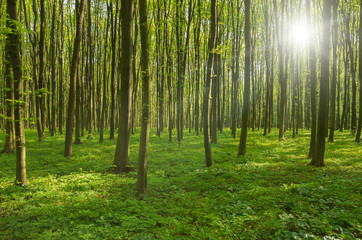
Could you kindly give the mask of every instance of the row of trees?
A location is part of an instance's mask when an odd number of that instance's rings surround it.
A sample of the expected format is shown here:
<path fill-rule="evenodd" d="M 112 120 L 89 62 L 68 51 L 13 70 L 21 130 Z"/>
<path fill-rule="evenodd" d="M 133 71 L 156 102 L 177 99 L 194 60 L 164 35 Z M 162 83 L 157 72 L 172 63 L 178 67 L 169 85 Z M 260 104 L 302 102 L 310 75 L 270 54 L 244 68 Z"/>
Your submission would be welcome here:
<path fill-rule="evenodd" d="M 285 140 L 285 130 L 291 129 L 294 138 L 302 128 L 311 129 L 310 157 L 312 165 L 323 166 L 325 138 L 334 141 L 334 130 L 349 130 L 356 135 L 355 141 L 360 142 L 361 122 L 357 109 L 361 112 L 361 81 L 358 94 L 357 73 L 359 58 L 358 46 L 360 26 L 359 1 L 333 1 L 260 0 L 256 1 L 218 0 L 205 1 L 197 0 L 175 0 L 129 1 L 125 0 L 89 1 L 82 0 L 70 1 L 49 0 L 31 1 L 7 1 L 7 12 L 1 10 L 1 50 L 3 57 L 0 62 L 3 66 L 0 97 L 4 107 L 0 109 L 1 118 L 0 125 L 6 132 L 4 152 L 11 153 L 18 144 L 23 150 L 18 155 L 25 176 L 25 140 L 14 139 L 25 134 L 17 134 L 17 125 L 37 129 L 39 142 L 45 138 L 45 129 L 49 129 L 50 136 L 62 133 L 66 125 L 65 144 L 65 157 L 72 157 L 73 130 L 75 126 L 75 144 L 79 144 L 87 131 L 89 139 L 93 137 L 93 131 L 99 131 L 99 143 L 104 142 L 104 130 L 109 129 L 109 139 L 113 140 L 118 126 L 118 136 L 114 160 L 118 171 L 128 171 L 131 166 L 129 159 L 129 138 L 137 126 L 142 126 L 138 168 L 139 172 L 138 192 L 146 192 L 146 164 L 149 127 L 156 127 L 158 137 L 168 128 L 169 141 L 173 141 L 173 128 L 177 133 L 177 141 L 181 144 L 185 128 L 198 135 L 201 130 L 204 135 L 206 166 L 212 166 L 211 143 L 217 143 L 217 136 L 226 126 L 231 129 L 232 137 L 236 138 L 236 128 L 242 128 L 238 155 L 246 155 L 247 131 L 262 128 L 266 136 L 274 126 L 279 128 L 279 140 Z M 13 48 L 17 49 L 20 60 L 16 60 Z M 10 14 L 11 5 L 15 10 L 16 16 Z M 305 42 L 300 40 L 303 34 L 308 35 Z M 26 184 L 23 180 L 17 178 L 18 182 Z"/>

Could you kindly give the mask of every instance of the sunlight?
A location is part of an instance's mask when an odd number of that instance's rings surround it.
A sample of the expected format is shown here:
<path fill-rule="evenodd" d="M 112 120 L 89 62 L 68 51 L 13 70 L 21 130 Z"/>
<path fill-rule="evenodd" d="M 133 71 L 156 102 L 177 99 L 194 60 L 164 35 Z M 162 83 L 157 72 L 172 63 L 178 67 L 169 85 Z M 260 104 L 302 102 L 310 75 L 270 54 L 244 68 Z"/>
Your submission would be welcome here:
<path fill-rule="evenodd" d="M 310 30 L 308 26 L 306 24 L 302 23 L 298 23 L 294 25 L 292 30 L 293 38 L 293 39 L 297 44 L 298 45 L 306 46 L 308 44 L 310 36 Z"/>

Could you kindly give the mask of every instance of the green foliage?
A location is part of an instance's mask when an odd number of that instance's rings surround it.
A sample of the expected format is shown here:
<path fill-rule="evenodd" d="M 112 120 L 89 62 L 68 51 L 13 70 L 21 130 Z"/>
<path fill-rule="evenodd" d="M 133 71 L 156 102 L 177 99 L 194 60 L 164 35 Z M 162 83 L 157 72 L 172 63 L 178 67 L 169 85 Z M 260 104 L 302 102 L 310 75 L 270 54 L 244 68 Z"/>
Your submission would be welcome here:
<path fill-rule="evenodd" d="M 177 142 L 169 143 L 167 133 L 157 139 L 155 131 L 151 131 L 148 162 L 148 194 L 139 200 L 135 192 L 136 172 L 118 175 L 111 172 L 116 140 L 98 144 L 97 134 L 92 140 L 86 139 L 82 145 L 73 145 L 73 158 L 63 158 L 64 136 L 46 137 L 43 142 L 38 143 L 35 129 L 26 132 L 27 138 L 27 169 L 29 185 L 25 187 L 14 186 L 13 181 L 15 174 L 15 155 L 0 155 L 1 170 L 0 175 L 0 239 L 324 239 L 361 239 L 361 164 L 362 147 L 354 142 L 350 133 L 336 133 L 336 142 L 326 144 L 326 168 L 315 168 L 307 165 L 309 161 L 306 157 L 309 144 L 309 132 L 302 132 L 296 140 L 289 137 L 285 142 L 277 142 L 277 130 L 264 137 L 261 132 L 250 133 L 248 137 L 248 155 L 243 158 L 237 158 L 238 139 L 232 139 L 229 131 L 219 135 L 219 143 L 212 146 L 215 163 L 212 168 L 205 168 L 202 136 L 197 137 L 192 134 L 184 133 L 185 140 L 179 146 Z M 139 138 L 139 129 L 130 141 L 130 161 L 136 167 Z M 1 138 L 0 146 L 4 145 Z"/>

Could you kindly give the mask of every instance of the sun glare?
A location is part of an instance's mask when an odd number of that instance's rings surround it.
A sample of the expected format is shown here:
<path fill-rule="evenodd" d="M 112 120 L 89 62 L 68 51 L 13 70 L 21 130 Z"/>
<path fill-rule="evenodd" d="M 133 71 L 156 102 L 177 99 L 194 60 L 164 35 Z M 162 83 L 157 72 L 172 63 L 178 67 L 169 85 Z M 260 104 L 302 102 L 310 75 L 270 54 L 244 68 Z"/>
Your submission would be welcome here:
<path fill-rule="evenodd" d="M 294 25 L 293 30 L 292 28 L 293 34 L 293 38 L 295 42 L 299 45 L 303 45 L 303 46 L 308 44 L 310 36 L 310 30 L 308 26 L 304 24 L 299 23 L 299 24 Z"/>

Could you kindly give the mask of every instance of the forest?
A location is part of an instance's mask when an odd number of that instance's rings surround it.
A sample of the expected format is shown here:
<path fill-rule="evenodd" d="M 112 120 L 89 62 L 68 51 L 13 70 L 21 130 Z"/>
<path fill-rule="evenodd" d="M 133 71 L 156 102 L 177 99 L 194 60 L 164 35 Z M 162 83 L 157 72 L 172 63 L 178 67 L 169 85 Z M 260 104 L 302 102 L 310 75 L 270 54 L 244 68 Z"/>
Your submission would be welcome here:
<path fill-rule="evenodd" d="M 361 58 L 362 2 L 357 0 L 61 0 L 0 0 L 0 239 L 324 239 L 362 239 L 362 170 L 361 130 L 362 126 L 362 63 Z"/>

